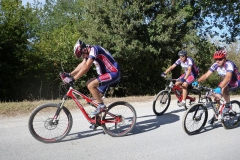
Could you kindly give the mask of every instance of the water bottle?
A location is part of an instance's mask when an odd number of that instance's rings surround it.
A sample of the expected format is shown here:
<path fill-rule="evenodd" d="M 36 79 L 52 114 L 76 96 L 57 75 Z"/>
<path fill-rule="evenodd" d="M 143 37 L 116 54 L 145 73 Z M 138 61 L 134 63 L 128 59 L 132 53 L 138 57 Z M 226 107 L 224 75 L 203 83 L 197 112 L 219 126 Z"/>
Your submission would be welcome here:
<path fill-rule="evenodd" d="M 176 90 L 177 93 L 180 97 L 181 93 L 179 90 Z"/>

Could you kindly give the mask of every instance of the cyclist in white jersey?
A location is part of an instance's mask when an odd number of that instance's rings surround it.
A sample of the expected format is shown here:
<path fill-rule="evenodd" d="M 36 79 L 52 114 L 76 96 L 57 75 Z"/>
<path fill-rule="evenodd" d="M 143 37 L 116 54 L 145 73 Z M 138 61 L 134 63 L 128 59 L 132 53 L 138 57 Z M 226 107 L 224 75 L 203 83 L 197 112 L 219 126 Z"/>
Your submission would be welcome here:
<path fill-rule="evenodd" d="M 97 69 L 98 76 L 91 79 L 87 81 L 87 86 L 93 97 L 97 102 L 99 104 L 97 108 L 93 113 L 92 111 L 92 115 L 96 115 L 100 113 L 102 109 L 106 107 L 103 102 L 101 96 L 105 91 L 109 85 L 119 82 L 120 78 L 120 69 L 118 64 L 114 59 L 110 53 L 100 46 L 96 46 L 86 45 L 83 41 L 79 40 L 75 43 L 74 49 L 74 53 L 77 58 L 83 57 L 83 61 L 70 73 L 68 73 L 64 72 L 64 77 L 62 77 L 65 82 L 69 83 L 78 79 L 88 72 L 93 63 L 96 67 L 96 71 Z"/>
<path fill-rule="evenodd" d="M 184 74 L 183 74 L 177 79 L 180 80 L 176 82 L 175 85 L 177 85 L 182 88 L 182 101 L 177 105 L 181 106 L 185 106 L 186 105 L 187 89 L 190 84 L 194 81 L 197 75 L 197 68 L 195 64 L 193 59 L 192 58 L 187 56 L 187 52 L 183 50 L 182 50 L 178 52 L 179 58 L 179 59 L 163 73 L 162 74 L 163 77 L 165 77 L 167 73 L 168 73 L 178 65 L 182 65 L 181 66 L 184 70 Z"/>
<path fill-rule="evenodd" d="M 217 88 L 214 89 L 214 92 L 223 96 L 226 102 L 225 108 L 223 110 L 223 114 L 227 114 L 229 111 L 231 106 L 230 101 L 229 89 L 230 90 L 236 90 L 240 85 L 240 74 L 239 74 L 237 66 L 231 61 L 226 59 L 227 52 L 224 50 L 220 50 L 215 52 L 213 57 L 216 62 L 212 65 L 208 71 L 198 79 L 198 81 L 193 82 L 192 86 L 198 86 L 198 83 L 205 81 L 214 71 L 217 71 L 218 75 L 220 76 L 222 80 L 219 84 Z M 209 124 L 213 124 L 214 121 L 217 120 L 214 115 L 213 117 L 209 122 Z M 220 106 L 220 104 L 219 100 L 216 99 L 216 102 L 218 102 Z"/>

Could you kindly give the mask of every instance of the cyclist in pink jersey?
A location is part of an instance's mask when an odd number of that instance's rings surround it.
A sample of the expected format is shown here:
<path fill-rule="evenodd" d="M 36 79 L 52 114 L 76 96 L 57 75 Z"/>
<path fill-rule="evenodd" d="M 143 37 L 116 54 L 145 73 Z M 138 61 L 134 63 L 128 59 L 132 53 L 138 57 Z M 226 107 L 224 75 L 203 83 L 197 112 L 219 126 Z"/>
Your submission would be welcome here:
<path fill-rule="evenodd" d="M 198 81 L 193 82 L 192 86 L 198 86 L 198 83 L 205 81 L 214 71 L 217 71 L 218 75 L 220 76 L 222 80 L 219 84 L 217 88 L 214 89 L 214 92 L 218 94 L 223 96 L 226 102 L 225 108 L 223 110 L 223 114 L 228 114 L 229 111 L 231 107 L 230 100 L 229 90 L 236 90 L 240 85 L 240 74 L 239 74 L 237 66 L 231 61 L 226 59 L 227 52 L 224 50 L 220 50 L 215 52 L 213 57 L 216 62 L 212 65 L 208 71 L 198 79 Z M 209 124 L 213 124 L 214 121 L 217 120 L 214 115 L 213 117 L 210 121 L 209 119 Z M 219 103 L 220 106 L 220 103 L 218 99 L 214 99 Z"/>
<path fill-rule="evenodd" d="M 93 63 L 96 67 L 96 70 L 98 74 L 98 76 L 90 79 L 87 83 L 87 86 L 92 95 L 96 100 L 99 105 L 98 105 L 97 109 L 93 112 L 92 111 L 92 115 L 96 115 L 100 113 L 102 109 L 106 107 L 103 102 L 102 98 L 101 97 L 109 85 L 116 83 L 120 80 L 120 69 L 118 64 L 114 59 L 110 53 L 102 47 L 100 46 L 94 45 L 96 46 L 87 45 L 82 41 L 78 39 L 74 47 L 74 53 L 77 58 L 83 57 L 83 61 L 70 73 L 68 73 L 64 72 L 64 76 L 63 79 L 66 83 L 70 83 L 78 79 L 88 72 Z"/>
<path fill-rule="evenodd" d="M 184 74 L 183 74 L 177 79 L 180 80 L 176 82 L 175 85 L 177 85 L 181 87 L 182 89 L 182 102 L 181 102 L 177 105 L 181 106 L 185 106 L 186 104 L 187 91 L 187 87 L 194 81 L 197 76 L 198 72 L 198 69 L 195 64 L 193 59 L 192 58 L 187 56 L 187 52 L 183 50 L 182 50 L 178 52 L 179 58 L 179 59 L 163 73 L 162 74 L 163 77 L 165 77 L 167 73 L 168 73 L 178 65 L 181 65 L 184 70 Z"/>

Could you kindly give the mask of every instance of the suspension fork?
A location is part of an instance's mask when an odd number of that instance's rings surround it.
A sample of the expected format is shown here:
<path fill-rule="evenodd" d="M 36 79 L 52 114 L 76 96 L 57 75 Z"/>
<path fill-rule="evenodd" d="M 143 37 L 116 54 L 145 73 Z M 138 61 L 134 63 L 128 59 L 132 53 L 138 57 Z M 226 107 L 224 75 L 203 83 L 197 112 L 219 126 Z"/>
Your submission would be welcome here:
<path fill-rule="evenodd" d="M 64 97 L 63 97 L 61 102 L 59 103 L 60 107 L 59 106 L 53 118 L 53 123 L 57 122 L 58 117 L 60 113 L 67 98 L 67 97 L 65 94 Z"/>
<path fill-rule="evenodd" d="M 193 120 L 198 120 L 196 121 L 201 120 L 201 118 L 203 114 L 205 111 L 205 109 L 200 112 L 199 116 L 196 117 L 196 115 L 198 111 L 200 106 L 198 106 L 194 113 L 193 118 Z"/>
<path fill-rule="evenodd" d="M 163 101 L 163 99 L 165 94 L 164 92 L 163 96 L 161 96 L 160 102 L 163 103 L 165 103 L 166 103 L 167 99 L 165 98 L 164 102 Z M 168 92 L 167 94 L 168 94 L 172 91 L 168 89 L 167 88 Z"/>

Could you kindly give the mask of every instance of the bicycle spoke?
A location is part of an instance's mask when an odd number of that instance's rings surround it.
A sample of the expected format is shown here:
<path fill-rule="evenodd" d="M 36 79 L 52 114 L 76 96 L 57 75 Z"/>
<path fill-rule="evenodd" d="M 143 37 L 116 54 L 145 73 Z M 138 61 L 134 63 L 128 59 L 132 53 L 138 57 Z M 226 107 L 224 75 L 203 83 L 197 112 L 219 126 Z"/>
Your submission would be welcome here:
<path fill-rule="evenodd" d="M 109 110 L 104 114 L 103 119 L 104 122 L 106 122 L 102 125 L 105 132 L 110 135 L 113 136 L 121 136 L 125 135 L 132 130 L 135 125 L 136 121 L 136 113 L 134 108 L 129 104 L 125 102 L 117 102 L 109 106 Z M 115 115 L 114 119 L 113 120 L 113 115 Z"/>
<path fill-rule="evenodd" d="M 54 122 L 53 123 L 53 118 L 55 114 L 58 107 L 57 106 L 59 105 L 55 104 L 46 104 L 39 107 L 35 110 L 33 112 L 30 117 L 29 122 L 29 128 L 30 132 L 33 136 L 33 137 L 42 142 L 48 143 L 55 142 L 56 142 L 62 139 L 69 133 L 72 126 L 72 118 L 70 112 L 65 108 L 63 108 L 63 109 L 58 116 L 58 119 Z"/>
<path fill-rule="evenodd" d="M 195 134 L 201 131 L 205 124 L 208 116 L 207 110 L 205 110 L 205 106 L 204 108 L 202 104 L 197 104 L 189 108 L 185 113 L 183 123 L 183 127 L 186 133 L 190 135 Z"/>

